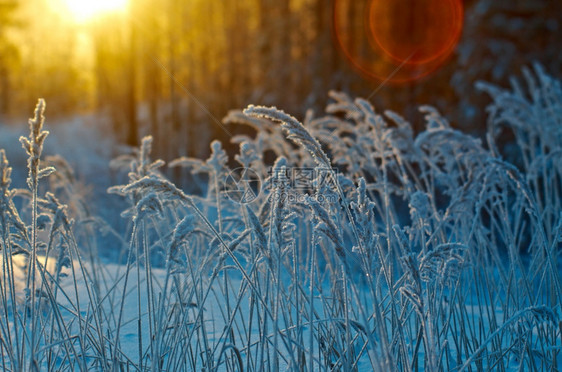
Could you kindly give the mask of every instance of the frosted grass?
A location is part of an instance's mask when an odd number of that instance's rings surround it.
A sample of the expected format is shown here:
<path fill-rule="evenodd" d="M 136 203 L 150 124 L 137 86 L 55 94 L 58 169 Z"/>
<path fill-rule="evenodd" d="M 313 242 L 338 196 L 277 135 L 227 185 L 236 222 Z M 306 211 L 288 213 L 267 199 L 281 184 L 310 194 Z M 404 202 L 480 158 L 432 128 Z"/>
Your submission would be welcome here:
<path fill-rule="evenodd" d="M 306 116 L 303 122 L 277 109 L 252 106 L 243 111 L 231 112 L 224 121 L 229 125 L 249 125 L 257 131 L 255 136 L 239 135 L 232 139 L 241 146 L 233 160 L 261 176 L 263 186 L 256 200 L 246 204 L 235 203 L 223 191 L 231 167 L 221 143 L 213 141 L 209 160 L 181 158 L 172 162 L 208 179 L 205 196 L 190 195 L 176 186 L 160 172 L 165 163 L 151 158 L 151 138 L 146 136 L 136 153 L 115 159 L 114 166 L 128 171 L 126 183 L 109 188 L 129 205 L 121 214 L 128 227 L 124 234 L 81 208 L 66 205 L 73 200 L 69 166 L 61 158 L 50 159 L 57 172 L 41 164 L 43 103 L 39 103 L 29 138 L 22 140 L 29 159 L 29 190 L 12 189 L 10 165 L 3 150 L 0 154 L 0 236 L 1 264 L 0 363 L 5 370 L 149 370 L 268 371 L 291 370 L 322 371 L 380 371 L 557 370 L 562 362 L 560 254 L 562 235 L 561 141 L 555 140 L 562 126 L 561 83 L 537 67 L 524 72 L 527 89 L 514 79 L 510 90 L 478 84 L 492 96 L 486 143 L 453 128 L 432 106 L 421 106 L 427 129 L 417 134 L 399 114 L 388 111 L 379 114 L 367 101 L 334 92 L 325 117 Z M 119 262 L 107 262 L 96 253 L 108 238 L 114 240 L 124 256 Z M 290 178 L 303 170 L 313 170 L 303 187 Z M 503 131 L 512 130 L 516 139 L 512 147 L 503 146 Z M 274 153 L 277 159 L 271 167 L 265 163 L 266 153 Z M 39 185 L 41 176 L 52 182 Z"/>

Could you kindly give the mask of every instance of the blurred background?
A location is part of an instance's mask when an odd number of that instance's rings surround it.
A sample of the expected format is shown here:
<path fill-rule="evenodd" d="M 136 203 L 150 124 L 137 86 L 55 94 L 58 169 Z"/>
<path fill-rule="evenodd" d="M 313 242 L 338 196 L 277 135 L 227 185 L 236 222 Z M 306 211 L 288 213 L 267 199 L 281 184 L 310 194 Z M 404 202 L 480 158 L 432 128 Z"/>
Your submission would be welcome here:
<path fill-rule="evenodd" d="M 489 98 L 474 89 L 474 81 L 485 80 L 507 86 L 509 75 L 519 75 L 521 67 L 538 60 L 554 76 L 562 76 L 562 11 L 558 0 L 396 0 L 395 7 L 386 9 L 376 0 L 102 0 L 95 1 L 50 0 L 0 0 L 0 121 L 1 125 L 20 124 L 30 115 L 38 97 L 45 97 L 50 127 L 58 122 L 87 115 L 96 119 L 91 122 L 109 123 L 105 132 L 119 143 L 135 146 L 144 134 L 153 134 L 155 156 L 168 160 L 183 156 L 207 157 L 210 140 L 217 137 L 227 143 L 229 135 L 218 123 L 231 109 L 241 109 L 250 104 L 274 105 L 302 119 L 308 108 L 321 115 L 330 89 L 345 91 L 354 96 L 368 97 L 378 110 L 392 109 L 407 117 L 418 129 L 422 122 L 416 108 L 419 104 L 432 104 L 444 113 L 454 125 L 477 135 L 485 129 L 485 107 Z M 459 35 L 431 68 L 417 65 L 416 55 L 395 58 L 393 67 L 376 74 L 377 55 L 363 54 L 355 44 L 381 44 L 364 35 L 374 30 L 373 24 L 395 40 L 415 41 L 411 35 L 437 35 L 451 33 L 458 27 Z M 444 5 L 460 7 L 461 13 L 442 13 L 444 19 L 455 19 L 447 26 L 429 25 L 417 14 L 429 14 Z M 413 68 L 410 79 L 393 79 L 395 70 L 402 72 Z M 228 127 L 229 134 L 237 133 L 238 128 Z"/>

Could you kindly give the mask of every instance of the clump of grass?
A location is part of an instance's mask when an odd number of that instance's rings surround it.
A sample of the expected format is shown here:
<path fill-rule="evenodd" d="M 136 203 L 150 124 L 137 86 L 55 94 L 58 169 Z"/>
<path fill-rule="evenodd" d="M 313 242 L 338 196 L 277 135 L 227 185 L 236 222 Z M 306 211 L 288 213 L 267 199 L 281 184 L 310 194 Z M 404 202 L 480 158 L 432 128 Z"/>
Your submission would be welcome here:
<path fill-rule="evenodd" d="M 535 76 L 525 71 L 530 93 L 514 82 L 511 91 L 482 85 L 495 98 L 490 108 L 490 131 L 486 144 L 451 127 L 434 107 L 421 106 L 427 128 L 416 135 L 409 123 L 393 111 L 377 112 L 369 102 L 332 91 L 326 117 L 314 118 L 309 113 L 303 122 L 277 109 L 251 106 L 242 112 L 230 112 L 225 123 L 249 125 L 258 131 L 255 136 L 235 136 L 240 149 L 234 160 L 262 177 L 261 193 L 249 204 L 230 199 L 227 194 L 228 156 L 219 141 L 212 142 L 209 160 L 181 158 L 170 163 L 207 176 L 208 184 L 202 197 L 187 194 L 159 172 L 164 162 L 151 159 L 151 137 L 146 137 L 134 155 L 121 157 L 113 163 L 129 168 L 127 183 L 110 188 L 130 204 L 121 215 L 130 222 L 125 237 L 112 232 L 126 247 L 126 264 L 105 263 L 80 247 L 96 247 L 98 230 L 109 229 L 88 213 L 73 213 L 56 192 L 72 193 L 62 176 L 52 183 L 55 189 L 40 195 L 38 181 L 55 170 L 41 167 L 41 149 L 47 133 L 42 129 L 44 102 L 38 104 L 29 137 L 21 140 L 29 156 L 29 191 L 11 190 L 11 168 L 0 150 L 0 247 L 2 254 L 0 345 L 2 368 L 10 370 L 288 370 L 403 371 L 426 370 L 555 370 L 561 361 L 559 253 L 562 233 L 560 143 L 547 136 L 562 119 L 560 83 L 535 67 Z M 499 126 L 512 128 L 523 162 L 514 166 L 501 143 Z M 277 159 L 272 166 L 264 162 L 273 152 Z M 18 259 L 27 256 L 27 264 L 19 268 Z M 22 209 L 12 199 L 22 196 Z"/>

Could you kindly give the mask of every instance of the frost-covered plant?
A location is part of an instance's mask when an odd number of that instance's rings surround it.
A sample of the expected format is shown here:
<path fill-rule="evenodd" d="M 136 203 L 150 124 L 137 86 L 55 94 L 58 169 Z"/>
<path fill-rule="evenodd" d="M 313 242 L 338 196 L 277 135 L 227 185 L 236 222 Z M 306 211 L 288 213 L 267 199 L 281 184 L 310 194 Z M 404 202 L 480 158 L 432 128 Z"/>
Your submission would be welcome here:
<path fill-rule="evenodd" d="M 283 163 L 288 167 L 310 167 L 310 162 L 301 150 L 306 150 L 318 168 L 333 165 L 338 166 L 337 187 L 312 190 L 315 194 L 304 199 L 308 212 L 298 202 L 291 206 L 296 212 L 298 231 L 296 245 L 302 236 L 310 236 L 310 243 L 303 246 L 318 248 L 326 260 L 325 272 L 329 276 L 354 278 L 353 269 L 358 268 L 372 296 L 365 303 L 354 296 L 354 283 L 342 292 L 339 282 L 328 281 L 333 289 L 333 297 L 342 299 L 339 306 L 324 308 L 333 318 L 345 314 L 343 338 L 348 337 L 353 324 L 361 329 L 372 329 L 380 342 L 372 349 L 384 365 L 398 365 L 400 369 L 414 368 L 420 363 L 431 369 L 452 368 L 466 350 L 467 341 L 454 335 L 453 322 L 476 322 L 477 315 L 468 315 L 464 304 L 483 289 L 498 294 L 508 288 L 509 296 L 499 304 L 492 296 L 479 304 L 479 316 L 490 312 L 493 306 L 522 308 L 546 300 L 552 306 L 559 306 L 559 301 L 551 301 L 559 290 L 559 276 L 553 268 L 557 255 L 552 249 L 552 226 L 547 228 L 536 200 L 536 189 L 498 157 L 497 149 L 492 142 L 489 150 L 478 140 L 455 129 L 431 106 L 420 107 L 427 121 L 426 130 L 415 136 L 410 125 L 398 114 L 388 111 L 380 116 L 369 103 L 361 99 L 353 100 L 344 94 L 332 92 L 333 103 L 328 106 L 328 116 L 314 119 L 307 115 L 303 125 L 294 118 L 274 108 L 250 107 L 242 113 L 231 113 L 225 120 L 249 125 L 258 131 L 254 139 L 246 136 L 233 139 L 263 155 L 269 149 L 286 157 Z M 271 245 L 266 239 L 268 220 L 265 215 L 276 216 L 288 205 L 262 201 L 258 209 L 262 217 L 251 214 L 258 246 Z M 337 330 L 318 326 L 320 342 L 328 360 L 335 355 L 325 347 L 336 349 L 344 344 L 332 339 L 328 345 L 325 337 L 336 337 Z M 420 280 L 417 291 L 407 290 L 412 270 L 398 262 L 410 255 L 416 257 Z M 288 151 L 279 138 L 279 131 L 263 118 L 282 123 L 281 128 L 301 149 Z M 368 321 L 361 319 L 361 311 L 353 312 L 353 322 L 349 320 L 351 305 L 374 307 L 374 311 Z M 408 306 L 418 307 L 423 327 L 419 328 L 413 325 Z M 330 196 L 335 192 L 337 203 L 318 203 L 317 195 Z M 525 264 L 520 254 L 526 250 L 534 253 L 531 266 Z M 335 270 L 331 258 L 334 254 L 349 272 Z M 411 293 L 418 293 L 421 303 L 406 300 Z M 362 339 L 360 330 L 356 336 L 368 345 L 374 345 L 368 336 Z M 493 318 L 486 318 L 491 331 L 498 325 Z M 529 242 L 526 233 L 534 230 L 539 234 Z M 518 278 L 521 285 L 513 288 L 509 283 Z M 542 290 L 534 294 L 530 289 L 534 284 Z M 538 273 L 546 274 L 551 281 L 538 277 Z M 473 277 L 479 278 L 475 287 L 471 281 Z M 484 339 L 475 337 L 475 346 Z M 418 340 L 409 346 L 407 339 Z M 316 278 L 314 270 L 307 277 Z"/>
<path fill-rule="evenodd" d="M 10 181 L 11 170 L 6 159 L 4 151 L 0 151 L 1 188 L 0 203 L 2 234 L 0 238 L 0 248 L 2 252 L 2 277 L 0 281 L 0 295 L 3 311 L 0 323 L 0 331 L 2 335 L 2 366 L 7 369 L 22 370 L 36 370 L 46 367 L 54 369 L 61 354 L 67 354 L 69 368 L 85 370 L 84 357 L 77 349 L 88 350 L 93 344 L 84 341 L 93 333 L 101 330 L 95 326 L 83 330 L 83 334 L 70 336 L 76 328 L 84 325 L 76 284 L 79 279 L 72 261 L 77 263 L 83 280 L 88 275 L 78 252 L 78 246 L 73 233 L 72 220 L 67 213 L 67 206 L 59 202 L 53 194 L 47 193 L 44 198 L 39 195 L 39 180 L 53 173 L 54 167 L 43 167 L 41 158 L 44 142 L 48 132 L 43 130 L 45 102 L 39 99 L 34 118 L 29 120 L 30 135 L 19 138 L 28 156 L 28 174 L 27 183 L 29 190 L 10 190 Z M 64 308 L 60 301 L 67 301 L 68 305 L 78 316 L 68 322 L 63 318 Z M 27 216 L 20 217 L 21 210 L 31 209 L 31 222 L 29 227 L 23 222 Z M 65 277 L 74 282 L 74 290 L 63 289 Z M 86 286 L 89 303 L 95 304 L 90 288 Z M 23 205 L 12 200 L 16 196 L 24 196 Z M 81 347 L 74 344 L 75 337 L 82 340 Z M 101 339 L 96 346 L 102 349 L 104 343 Z M 59 345 L 54 348 L 47 345 Z M 25 261 L 20 260 L 23 254 Z"/>
<path fill-rule="evenodd" d="M 533 65 L 534 72 L 527 68 L 522 68 L 527 89 L 515 78 L 510 79 L 511 89 L 504 89 L 480 81 L 476 87 L 486 92 L 492 97 L 493 103 L 488 106 L 488 138 L 493 148 L 502 147 L 501 155 L 524 171 L 526 183 L 534 196 L 546 229 L 549 233 L 558 218 L 558 211 L 562 209 L 562 166 L 559 160 L 562 155 L 562 89 L 561 82 L 546 73 L 539 63 Z M 515 138 L 514 143 L 505 143 L 503 136 L 506 131 L 512 132 Z"/>
<path fill-rule="evenodd" d="M 49 132 L 43 130 L 45 103 L 44 99 L 40 99 L 36 107 L 34 118 L 29 120 L 29 124 L 30 132 L 29 137 L 20 137 L 20 141 L 24 149 L 28 155 L 28 160 L 27 164 L 28 170 L 27 184 L 32 194 L 31 246 L 30 259 L 26 282 L 26 300 L 32 309 L 31 316 L 32 327 L 31 354 L 30 360 L 34 363 L 36 343 L 36 337 L 37 317 L 35 316 L 36 302 L 36 290 L 37 286 L 36 279 L 36 264 L 38 245 L 37 236 L 38 230 L 37 226 L 38 210 L 38 185 L 39 179 L 46 177 L 56 170 L 52 167 L 40 168 L 40 160 L 44 142 Z"/>
<path fill-rule="evenodd" d="M 262 190 L 254 201 L 244 204 L 228 199 L 223 192 L 229 173 L 228 155 L 220 142 L 213 141 L 209 159 L 179 158 L 170 165 L 185 167 L 207 181 L 204 198 L 187 194 L 160 171 L 163 162 L 150 159 L 151 138 L 145 138 L 134 156 L 121 157 L 113 163 L 130 169 L 127 183 L 109 189 L 131 202 L 124 216 L 132 227 L 122 239 L 128 245 L 126 266 L 103 266 L 95 260 L 83 262 L 73 230 L 94 217 L 72 223 L 71 212 L 52 192 L 42 196 L 10 190 L 10 167 L 0 151 L 0 219 L 3 268 L 0 302 L 4 305 L 0 320 L 2 363 L 12 369 L 150 370 L 373 370 L 377 371 L 454 370 L 554 370 L 560 362 L 561 330 L 559 326 L 562 293 L 559 266 L 562 231 L 559 143 L 544 133 L 557 133 L 559 83 L 538 69 L 531 95 L 514 85 L 512 91 L 489 90 L 496 94 L 490 117 L 491 130 L 486 144 L 456 129 L 431 106 L 421 106 L 427 127 L 416 135 L 408 122 L 392 111 L 378 112 L 368 101 L 332 91 L 326 116 L 315 119 L 309 111 L 302 122 L 278 109 L 252 106 L 241 112 L 230 112 L 224 122 L 246 124 L 257 130 L 254 136 L 236 136 L 231 140 L 240 146 L 233 160 L 263 177 Z M 46 252 L 46 260 L 34 259 L 41 280 L 36 282 L 38 306 L 27 308 L 39 317 L 33 339 L 26 316 L 16 303 L 17 267 L 12 267 L 15 252 Z M 513 166 L 499 136 L 498 125 L 512 126 L 525 160 Z M 36 206 L 33 229 L 25 226 L 13 200 L 18 195 Z M 31 178 L 41 174 L 33 144 L 42 142 L 40 132 L 29 137 Z M 296 187 L 293 170 L 315 170 L 305 187 Z M 63 176 L 51 185 L 66 190 Z M 529 128 L 531 122 L 544 128 Z"/>

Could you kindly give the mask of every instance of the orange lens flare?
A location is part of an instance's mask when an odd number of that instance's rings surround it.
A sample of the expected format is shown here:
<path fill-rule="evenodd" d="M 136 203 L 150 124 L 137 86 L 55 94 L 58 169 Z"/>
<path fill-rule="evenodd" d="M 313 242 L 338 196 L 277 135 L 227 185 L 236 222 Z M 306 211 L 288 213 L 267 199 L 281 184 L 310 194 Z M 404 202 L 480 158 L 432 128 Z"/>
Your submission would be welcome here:
<path fill-rule="evenodd" d="M 440 67 L 455 49 L 462 31 L 463 11 L 461 0 L 366 0 L 362 1 L 352 0 L 336 0 L 334 10 L 334 29 L 336 38 L 343 52 L 355 67 L 368 77 L 395 83 L 410 82 L 426 76 Z"/>

